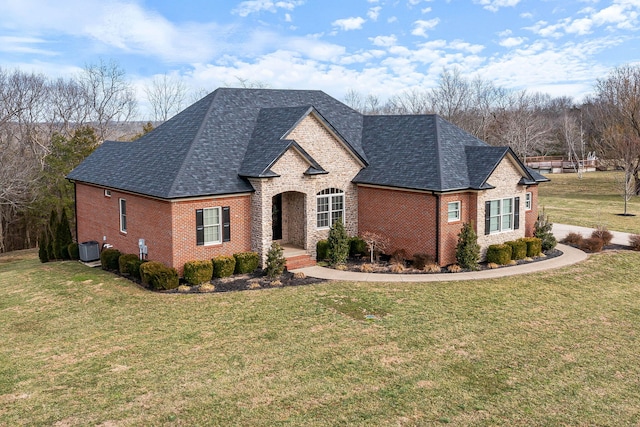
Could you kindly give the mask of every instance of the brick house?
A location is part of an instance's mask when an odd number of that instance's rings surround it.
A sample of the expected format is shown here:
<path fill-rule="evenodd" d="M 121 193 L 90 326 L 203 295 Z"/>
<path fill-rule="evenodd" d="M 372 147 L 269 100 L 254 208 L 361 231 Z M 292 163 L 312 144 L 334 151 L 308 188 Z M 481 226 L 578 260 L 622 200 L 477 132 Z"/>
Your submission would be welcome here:
<path fill-rule="evenodd" d="M 537 185 L 548 179 L 525 167 L 508 147 L 491 147 L 436 115 L 386 116 L 364 116 L 320 91 L 219 88 L 135 142 L 107 141 L 67 176 L 75 183 L 78 242 L 93 240 L 109 243 L 123 252 L 138 253 L 138 239 L 145 239 L 149 258 L 181 270 L 184 262 L 252 250 L 264 257 L 273 240 L 305 251 L 313 259 L 317 241 L 327 237 L 331 223 L 341 217 L 349 234 L 355 235 L 369 230 L 391 238 L 390 252 L 403 248 L 408 254 L 429 253 L 443 266 L 455 262 L 455 246 L 462 223 L 473 222 L 482 247 L 532 234 L 537 214 Z"/>

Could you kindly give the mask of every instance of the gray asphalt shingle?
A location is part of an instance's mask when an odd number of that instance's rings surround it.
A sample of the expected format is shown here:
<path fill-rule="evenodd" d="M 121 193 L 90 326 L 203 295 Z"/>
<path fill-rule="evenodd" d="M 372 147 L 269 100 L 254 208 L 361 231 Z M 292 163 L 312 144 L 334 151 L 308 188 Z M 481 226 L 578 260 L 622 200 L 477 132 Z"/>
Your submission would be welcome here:
<path fill-rule="evenodd" d="M 135 142 L 105 142 L 91 155 L 68 175 L 69 179 L 167 199 L 186 197 L 228 194 L 254 191 L 246 177 L 274 176 L 269 167 L 287 150 L 294 146 L 310 163 L 309 174 L 326 173 L 324 169 L 294 141 L 285 139 L 287 132 L 310 113 L 316 114 L 353 152 L 365 165 L 353 182 L 432 191 L 448 191 L 483 188 L 489 175 L 509 150 L 504 147 L 492 147 L 436 115 L 390 116 L 364 116 L 320 91 L 221 88 L 213 92 Z M 547 179 L 531 172 L 523 180 L 528 183 L 540 182 Z"/>

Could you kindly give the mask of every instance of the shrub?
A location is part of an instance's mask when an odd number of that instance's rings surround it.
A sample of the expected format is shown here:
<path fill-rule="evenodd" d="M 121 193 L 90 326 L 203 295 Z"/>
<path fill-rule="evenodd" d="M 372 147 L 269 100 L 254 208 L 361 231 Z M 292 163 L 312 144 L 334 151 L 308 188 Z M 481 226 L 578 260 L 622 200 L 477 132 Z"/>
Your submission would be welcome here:
<path fill-rule="evenodd" d="M 143 284 L 148 285 L 151 289 L 158 290 L 168 290 L 177 288 L 179 285 L 179 278 L 176 269 L 170 268 L 159 262 L 152 261 L 143 263 L 140 267 L 140 271 Z"/>
<path fill-rule="evenodd" d="M 604 241 L 602 239 L 595 237 L 591 237 L 589 238 L 583 239 L 579 247 L 581 250 L 594 253 L 601 251 L 604 245 Z"/>
<path fill-rule="evenodd" d="M 390 271 L 393 273 L 401 273 L 405 270 L 404 263 L 393 263 L 390 268 Z"/>
<path fill-rule="evenodd" d="M 321 240 L 319 240 L 316 245 L 316 255 L 317 261 L 323 261 L 327 259 L 328 257 L 328 241 L 325 239 Z"/>
<path fill-rule="evenodd" d="M 120 256 L 122 255 L 120 251 L 114 248 L 107 248 L 102 251 L 100 255 L 101 267 L 105 270 L 119 270 L 119 263 L 118 261 Z"/>
<path fill-rule="evenodd" d="M 438 264 L 434 263 L 428 263 L 424 268 L 423 270 L 428 273 L 440 273 L 442 269 L 441 268 Z"/>
<path fill-rule="evenodd" d="M 58 221 L 57 212 L 53 209 L 50 214 L 49 222 L 47 232 L 47 247 L 48 259 L 51 260 L 60 259 L 60 257 L 55 251 L 55 247 L 54 242 L 55 238 L 55 234 L 57 227 Z"/>
<path fill-rule="evenodd" d="M 125 269 L 127 273 L 128 274 L 133 278 L 140 280 L 141 279 L 140 266 L 148 261 L 144 260 L 140 260 L 140 259 L 136 257 L 136 259 L 132 259 L 126 263 Z"/>
<path fill-rule="evenodd" d="M 464 223 L 462 229 L 458 235 L 458 242 L 456 248 L 456 260 L 460 267 L 471 270 L 478 270 L 478 262 L 480 255 L 480 247 L 477 242 L 477 235 L 473 228 L 473 223 Z"/>
<path fill-rule="evenodd" d="M 413 257 L 413 267 L 419 270 L 423 270 L 427 264 L 431 264 L 435 261 L 434 257 L 428 254 L 424 253 L 416 253 Z"/>
<path fill-rule="evenodd" d="M 328 256 L 329 262 L 333 265 L 345 264 L 347 260 L 349 252 L 349 239 L 341 219 L 338 219 L 333 225 L 330 230 L 328 240 Z"/>
<path fill-rule="evenodd" d="M 606 246 L 610 245 L 613 238 L 613 234 L 604 227 L 598 227 L 597 229 L 592 232 L 591 237 L 594 238 L 598 238 L 602 240 L 603 242 L 604 246 Z"/>
<path fill-rule="evenodd" d="M 357 236 L 352 236 L 349 241 L 350 245 L 349 254 L 352 258 L 358 255 L 362 255 L 366 254 L 367 250 L 367 245 L 365 241 L 361 237 Z"/>
<path fill-rule="evenodd" d="M 542 243 L 540 239 L 536 237 L 525 237 L 525 238 L 520 239 L 526 243 L 527 251 L 527 257 L 534 257 L 539 255 L 542 251 Z"/>
<path fill-rule="evenodd" d="M 118 259 L 119 272 L 122 274 L 130 274 L 129 270 L 128 269 L 128 264 L 133 260 L 138 260 L 139 256 L 135 254 L 122 254 Z"/>
<path fill-rule="evenodd" d="M 282 248 L 277 242 L 273 242 L 267 254 L 266 267 L 265 271 L 267 276 L 272 279 L 280 276 L 284 272 L 286 260 L 284 257 Z"/>
<path fill-rule="evenodd" d="M 526 258 L 527 254 L 527 243 L 519 239 L 518 240 L 506 242 L 511 248 L 511 260 L 518 260 Z"/>
<path fill-rule="evenodd" d="M 54 251 L 57 255 L 57 258 L 66 260 L 70 259 L 69 253 L 67 248 L 72 242 L 72 236 L 68 219 L 66 212 L 66 209 L 62 209 L 62 214 L 59 221 L 56 225 L 54 231 Z"/>
<path fill-rule="evenodd" d="M 552 232 L 553 225 L 550 221 L 548 217 L 543 210 L 535 223 L 534 236 L 540 238 L 542 242 L 542 251 L 548 251 L 556 247 L 557 242 Z"/>
<path fill-rule="evenodd" d="M 199 285 L 211 281 L 213 274 L 213 264 L 211 260 L 200 260 L 196 261 L 189 261 L 184 264 L 184 271 L 183 273 L 185 281 L 191 285 Z"/>
<path fill-rule="evenodd" d="M 640 235 L 636 234 L 634 235 L 630 235 L 629 238 L 629 244 L 632 250 L 639 251 L 640 251 Z"/>
<path fill-rule="evenodd" d="M 74 260 L 79 260 L 79 247 L 77 243 L 73 242 L 67 246 L 67 251 L 69 255 L 69 259 Z"/>
<path fill-rule="evenodd" d="M 561 241 L 562 243 L 574 246 L 580 246 L 582 242 L 583 238 L 582 234 L 573 232 L 569 232 Z"/>
<path fill-rule="evenodd" d="M 373 264 L 365 263 L 359 266 L 361 267 L 359 268 L 361 272 L 370 273 L 374 271 L 374 267 Z"/>
<path fill-rule="evenodd" d="M 243 274 L 250 273 L 256 270 L 260 263 L 260 258 L 258 253 L 254 252 L 241 252 L 233 255 L 236 261 L 234 273 L 237 274 Z"/>
<path fill-rule="evenodd" d="M 408 257 L 407 252 L 403 249 L 396 249 L 392 254 L 390 259 L 391 263 L 396 264 L 401 264 L 404 266 L 405 262 Z"/>
<path fill-rule="evenodd" d="M 460 265 L 456 264 L 452 264 L 447 267 L 447 271 L 451 273 L 457 273 L 462 271 L 462 267 Z"/>
<path fill-rule="evenodd" d="M 507 265 L 511 260 L 511 246 L 504 244 L 495 244 L 489 246 L 487 252 L 487 262 L 502 265 Z"/>
<path fill-rule="evenodd" d="M 236 262 L 234 256 L 229 256 L 221 255 L 216 257 L 212 259 L 213 267 L 213 277 L 218 278 L 229 277 L 234 274 L 235 266 Z"/>
<path fill-rule="evenodd" d="M 43 230 L 41 234 L 40 239 L 38 243 L 39 247 L 38 254 L 39 258 L 42 263 L 45 263 L 49 261 L 49 254 L 47 249 L 48 243 L 48 234 Z"/>

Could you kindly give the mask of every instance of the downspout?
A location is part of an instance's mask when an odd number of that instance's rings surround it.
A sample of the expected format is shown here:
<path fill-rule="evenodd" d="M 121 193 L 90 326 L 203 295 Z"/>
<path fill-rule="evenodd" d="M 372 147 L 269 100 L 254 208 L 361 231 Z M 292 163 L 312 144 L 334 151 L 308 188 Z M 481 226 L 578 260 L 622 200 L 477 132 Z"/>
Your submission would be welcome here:
<path fill-rule="evenodd" d="M 436 261 L 440 266 L 440 257 L 439 259 L 440 251 L 440 240 L 441 242 L 440 235 L 441 232 L 440 227 L 440 219 L 441 199 L 440 194 L 432 193 L 436 198 L 436 236 L 435 255 Z"/>
<path fill-rule="evenodd" d="M 75 231 L 75 237 L 76 243 L 80 243 L 78 240 L 78 224 L 77 203 L 77 186 L 75 181 L 72 181 L 74 186 L 74 217 L 75 227 L 74 225 Z"/>

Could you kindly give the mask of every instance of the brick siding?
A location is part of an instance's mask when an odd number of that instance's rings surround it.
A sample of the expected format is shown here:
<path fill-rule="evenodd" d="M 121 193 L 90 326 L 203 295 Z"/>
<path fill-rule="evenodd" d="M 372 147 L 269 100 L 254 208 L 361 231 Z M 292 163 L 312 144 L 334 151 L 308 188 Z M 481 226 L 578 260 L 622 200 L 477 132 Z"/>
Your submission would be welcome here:
<path fill-rule="evenodd" d="M 148 248 L 148 259 L 161 262 L 168 266 L 175 267 L 181 274 L 185 262 L 193 260 L 208 259 L 218 255 L 231 255 L 235 253 L 250 250 L 250 196 L 246 195 L 194 200 L 167 201 L 111 190 L 111 197 L 106 197 L 102 188 L 76 182 L 76 196 L 78 235 L 78 242 L 94 240 L 100 243 L 107 243 L 124 253 L 139 254 L 138 239 L 143 238 Z M 195 213 L 196 209 L 218 207 L 230 206 L 230 223 L 231 241 L 216 245 L 196 246 L 196 224 Z M 127 233 L 120 233 L 119 202 L 121 198 L 126 200 L 127 216 Z"/>

